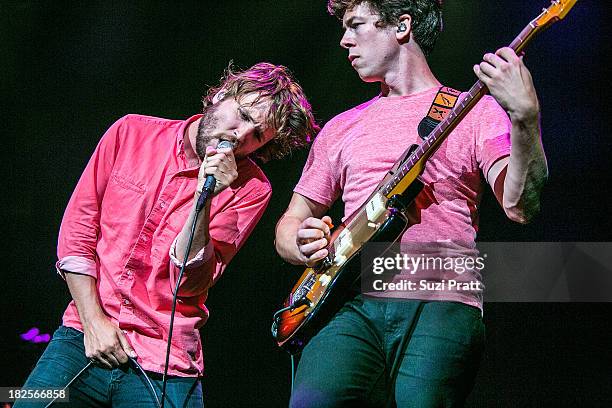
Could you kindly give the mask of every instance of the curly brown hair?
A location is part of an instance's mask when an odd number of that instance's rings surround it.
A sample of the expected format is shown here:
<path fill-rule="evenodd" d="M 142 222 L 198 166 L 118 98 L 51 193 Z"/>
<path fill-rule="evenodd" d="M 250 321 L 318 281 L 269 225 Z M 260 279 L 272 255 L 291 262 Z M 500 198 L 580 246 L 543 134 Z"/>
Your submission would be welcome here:
<path fill-rule="evenodd" d="M 372 11 L 379 15 L 382 26 L 397 25 L 402 14 L 409 14 L 412 18 L 412 29 L 415 41 L 420 47 L 426 56 L 430 54 L 441 31 L 443 26 L 442 17 L 442 0 L 329 0 L 327 7 L 330 14 L 341 20 L 347 10 L 350 10 L 362 3 L 366 3 Z"/>
<path fill-rule="evenodd" d="M 248 69 L 241 71 L 235 70 L 231 61 L 218 86 L 209 88 L 202 101 L 205 109 L 213 103 L 213 98 L 220 92 L 224 93 L 222 98 L 233 97 L 238 101 L 246 95 L 252 93 L 258 93 L 257 98 L 252 102 L 253 106 L 263 100 L 269 100 L 269 108 L 266 114 L 266 124 L 276 130 L 275 137 L 250 155 L 263 162 L 284 157 L 297 149 L 307 146 L 314 138 L 320 129 L 314 118 L 311 106 L 306 97 L 303 90 L 287 67 L 264 62 L 258 63 Z"/>

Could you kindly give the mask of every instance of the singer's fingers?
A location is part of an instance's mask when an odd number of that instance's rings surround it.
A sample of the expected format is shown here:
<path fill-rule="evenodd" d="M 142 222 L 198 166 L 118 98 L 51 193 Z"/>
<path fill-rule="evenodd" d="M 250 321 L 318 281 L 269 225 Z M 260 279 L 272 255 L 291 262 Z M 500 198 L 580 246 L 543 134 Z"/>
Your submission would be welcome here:
<path fill-rule="evenodd" d="M 115 351 L 113 353 L 113 357 L 118 361 L 119 365 L 127 363 L 128 359 L 128 356 L 126 352 L 120 347 Z"/>
<path fill-rule="evenodd" d="M 137 357 L 137 355 L 131 346 L 125 335 L 120 331 L 119 333 L 118 331 L 118 335 L 122 350 L 130 357 L 135 358 Z"/>
<path fill-rule="evenodd" d="M 214 166 L 219 164 L 220 163 L 232 163 L 235 161 L 232 151 L 227 151 L 229 152 L 220 152 L 210 156 L 207 156 L 205 164 L 208 165 L 212 165 Z"/>
<path fill-rule="evenodd" d="M 219 166 L 215 166 L 205 167 L 204 171 L 206 175 L 214 175 L 216 179 L 221 179 L 225 174 L 229 175 L 233 174 L 233 169 L 230 168 L 221 164 L 217 165 Z"/>
<path fill-rule="evenodd" d="M 94 364 L 105 368 L 112 369 L 113 367 L 112 363 L 106 359 L 108 358 L 101 354 L 96 356 L 90 358 L 90 359 Z"/>
<path fill-rule="evenodd" d="M 206 163 L 206 167 L 211 167 L 228 166 L 232 166 L 232 164 L 231 160 L 225 157 L 219 157 L 215 156 L 215 157 L 208 159 Z"/>
<path fill-rule="evenodd" d="M 228 186 L 236 179 L 238 175 L 237 171 L 236 171 L 232 169 L 228 169 L 225 171 L 220 171 L 216 173 L 215 172 L 215 177 L 217 180 L 217 184 L 221 189 L 221 186 Z"/>
<path fill-rule="evenodd" d="M 104 355 L 105 360 L 112 366 L 110 367 L 118 367 L 122 364 L 120 362 L 115 355 L 111 354 L 112 353 L 108 353 Z"/>

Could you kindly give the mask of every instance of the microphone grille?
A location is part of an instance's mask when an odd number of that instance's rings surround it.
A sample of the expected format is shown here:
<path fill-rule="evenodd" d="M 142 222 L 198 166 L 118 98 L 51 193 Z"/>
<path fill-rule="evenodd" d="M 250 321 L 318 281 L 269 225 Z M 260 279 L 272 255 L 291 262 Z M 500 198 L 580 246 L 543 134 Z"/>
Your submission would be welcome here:
<path fill-rule="evenodd" d="M 235 144 L 227 140 L 222 140 L 218 142 L 217 149 L 226 148 L 234 149 L 234 145 Z"/>

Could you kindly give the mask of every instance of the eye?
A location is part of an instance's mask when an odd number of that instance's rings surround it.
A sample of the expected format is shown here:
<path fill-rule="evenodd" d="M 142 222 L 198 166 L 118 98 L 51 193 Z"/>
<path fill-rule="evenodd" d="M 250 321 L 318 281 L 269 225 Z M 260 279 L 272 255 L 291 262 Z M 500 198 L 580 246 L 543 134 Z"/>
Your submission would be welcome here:
<path fill-rule="evenodd" d="M 251 121 L 251 119 L 249 115 L 244 109 L 240 108 L 238 110 L 240 118 L 243 120 L 247 121 Z"/>

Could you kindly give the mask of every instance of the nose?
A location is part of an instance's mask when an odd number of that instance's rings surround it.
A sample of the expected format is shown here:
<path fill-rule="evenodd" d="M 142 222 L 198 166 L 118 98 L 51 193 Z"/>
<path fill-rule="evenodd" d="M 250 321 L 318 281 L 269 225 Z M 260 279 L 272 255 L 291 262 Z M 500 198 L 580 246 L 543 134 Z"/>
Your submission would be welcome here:
<path fill-rule="evenodd" d="M 351 34 L 347 28 L 344 33 L 340 41 L 340 44 L 342 48 L 348 49 L 353 46 L 355 45 L 354 40 Z"/>

